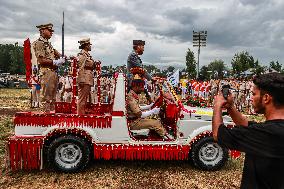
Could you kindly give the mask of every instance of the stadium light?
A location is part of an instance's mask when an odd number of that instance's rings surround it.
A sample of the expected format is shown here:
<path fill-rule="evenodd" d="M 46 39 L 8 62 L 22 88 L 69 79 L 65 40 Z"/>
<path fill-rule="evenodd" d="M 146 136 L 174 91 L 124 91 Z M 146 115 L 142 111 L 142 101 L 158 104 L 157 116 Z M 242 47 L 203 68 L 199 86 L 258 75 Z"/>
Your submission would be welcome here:
<path fill-rule="evenodd" d="M 198 47 L 198 53 L 197 68 L 197 73 L 196 78 L 199 78 L 199 61 L 200 51 L 200 47 L 206 47 L 207 33 L 207 31 L 199 31 L 197 32 L 193 30 L 193 47 Z"/>

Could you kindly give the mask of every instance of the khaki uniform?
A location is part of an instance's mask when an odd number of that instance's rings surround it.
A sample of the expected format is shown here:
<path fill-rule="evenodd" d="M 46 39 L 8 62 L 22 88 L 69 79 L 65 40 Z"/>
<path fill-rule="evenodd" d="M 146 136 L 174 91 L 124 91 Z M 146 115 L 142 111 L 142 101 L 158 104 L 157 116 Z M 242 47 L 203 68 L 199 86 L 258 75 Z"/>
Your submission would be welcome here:
<path fill-rule="evenodd" d="M 45 111 L 51 111 L 55 109 L 54 103 L 55 104 L 58 79 L 57 75 L 55 71 L 56 70 L 56 66 L 52 65 L 53 66 L 46 66 L 40 65 L 39 61 L 40 68 L 41 82 L 43 98 L 43 102 Z M 47 59 L 54 60 L 56 56 L 56 54 L 55 56 L 56 51 L 48 40 L 42 37 L 41 37 L 33 43 L 33 47 L 37 58 L 42 57 Z"/>
<path fill-rule="evenodd" d="M 239 87 L 238 102 L 240 110 L 241 109 L 245 106 L 245 95 L 246 85 L 245 81 L 242 81 Z"/>
<path fill-rule="evenodd" d="M 95 63 L 91 56 L 87 51 L 83 50 L 81 50 L 81 51 L 78 55 L 78 65 L 79 69 L 78 78 L 78 86 L 79 84 L 78 94 L 79 98 L 78 99 L 78 107 L 77 105 L 78 114 L 85 114 L 85 108 L 87 101 L 88 97 L 90 96 L 91 88 L 94 84 L 93 73 L 93 71 L 95 67 Z"/>
<path fill-rule="evenodd" d="M 166 132 L 165 128 L 164 128 L 159 120 L 143 118 L 137 118 L 135 115 L 135 113 L 141 112 L 139 105 L 138 99 L 138 95 L 132 90 L 131 89 L 127 96 L 127 108 L 128 120 L 130 121 L 129 125 L 131 130 L 135 130 L 146 129 L 155 130 L 161 137 L 165 136 Z"/>

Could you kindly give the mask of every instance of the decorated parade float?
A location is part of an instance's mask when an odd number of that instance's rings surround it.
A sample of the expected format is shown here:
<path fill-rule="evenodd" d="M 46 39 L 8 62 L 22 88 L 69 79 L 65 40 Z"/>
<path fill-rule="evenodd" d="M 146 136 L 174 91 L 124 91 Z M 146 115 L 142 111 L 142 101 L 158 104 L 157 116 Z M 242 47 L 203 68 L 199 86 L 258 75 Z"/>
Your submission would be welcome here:
<path fill-rule="evenodd" d="M 56 102 L 56 109 L 54 113 L 24 112 L 19 112 L 15 114 L 14 121 L 15 131 L 14 135 L 8 139 L 8 165 L 13 170 L 26 169 L 24 170 L 41 169 L 46 166 L 50 166 L 58 170 L 65 172 L 75 172 L 81 170 L 87 166 L 91 159 L 116 160 L 116 159 L 127 160 L 179 160 L 192 161 L 196 167 L 206 170 L 216 170 L 224 166 L 230 155 L 237 156 L 236 152 L 230 152 L 213 141 L 211 127 L 212 113 L 212 109 L 208 108 L 206 109 L 186 107 L 180 102 L 170 84 L 165 80 L 159 82 L 160 88 L 160 95 L 153 107 L 160 107 L 161 109 L 159 118 L 166 129 L 175 138 L 167 140 L 163 139 L 154 132 L 148 129 L 136 130 L 130 130 L 128 123 L 128 117 L 126 109 L 126 104 L 127 82 L 124 73 L 116 73 L 112 76 L 115 82 L 112 98 L 108 103 L 101 103 L 100 100 L 95 104 L 89 104 L 89 114 L 81 115 L 77 114 L 76 93 L 77 95 L 76 78 L 77 73 L 76 66 L 76 59 L 72 59 L 73 71 L 73 95 L 71 103 L 61 102 Z M 172 97 L 173 101 L 168 101 L 164 97 L 166 93 Z M 229 126 L 234 125 L 229 118 L 224 123 Z M 98 98 L 100 98 L 100 81 L 98 78 Z M 30 61 L 30 57 L 25 53 L 25 59 L 26 63 Z M 25 41 L 25 46 L 28 52 L 29 41 Z M 100 74 L 100 67 L 99 63 L 96 69 Z"/>

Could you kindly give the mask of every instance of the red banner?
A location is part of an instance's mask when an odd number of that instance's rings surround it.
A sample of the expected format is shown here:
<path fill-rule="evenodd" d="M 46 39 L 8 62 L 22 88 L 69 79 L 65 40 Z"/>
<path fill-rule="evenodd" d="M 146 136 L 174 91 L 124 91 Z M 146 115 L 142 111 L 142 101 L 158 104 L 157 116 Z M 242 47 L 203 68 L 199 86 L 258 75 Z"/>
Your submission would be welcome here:
<path fill-rule="evenodd" d="M 24 41 L 24 62 L 26 66 L 26 80 L 29 85 L 31 84 L 30 82 L 30 78 L 32 74 L 32 69 L 31 54 L 31 46 L 29 38 Z"/>

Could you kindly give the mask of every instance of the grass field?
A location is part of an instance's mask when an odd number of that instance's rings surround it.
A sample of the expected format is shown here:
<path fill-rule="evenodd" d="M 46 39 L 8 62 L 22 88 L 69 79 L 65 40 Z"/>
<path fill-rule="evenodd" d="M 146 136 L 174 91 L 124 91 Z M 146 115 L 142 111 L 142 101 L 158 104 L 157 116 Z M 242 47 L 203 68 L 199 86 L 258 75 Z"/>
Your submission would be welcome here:
<path fill-rule="evenodd" d="M 25 188 L 29 189 L 38 188 L 91 188 L 198 188 L 203 189 L 220 188 L 224 189 L 235 188 L 239 188 L 242 173 L 243 161 L 243 156 L 238 159 L 230 159 L 226 166 L 219 171 L 211 172 L 199 170 L 195 168 L 187 161 L 92 161 L 84 172 L 73 174 L 65 174 L 55 172 L 49 169 L 45 169 L 40 171 L 25 171 L 11 172 L 5 168 L 5 141 L 8 136 L 12 135 L 14 130 L 12 120 L 14 113 L 18 111 L 29 111 L 30 104 L 29 100 L 30 92 L 26 89 L 0 89 L 0 159 L 1 167 L 0 188 Z M 262 119 L 256 116 L 251 119 Z"/>

